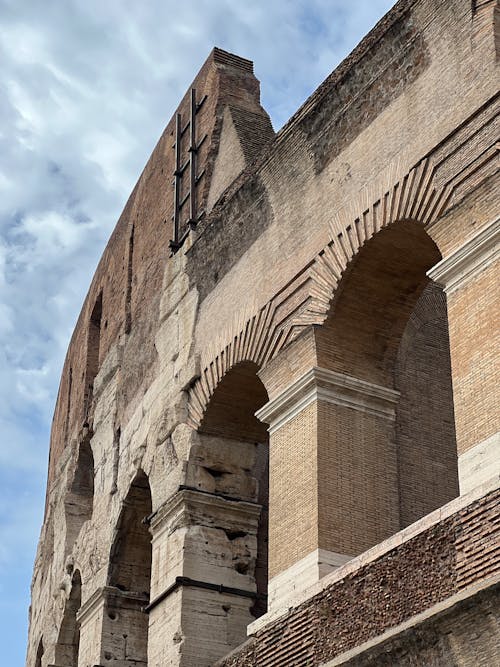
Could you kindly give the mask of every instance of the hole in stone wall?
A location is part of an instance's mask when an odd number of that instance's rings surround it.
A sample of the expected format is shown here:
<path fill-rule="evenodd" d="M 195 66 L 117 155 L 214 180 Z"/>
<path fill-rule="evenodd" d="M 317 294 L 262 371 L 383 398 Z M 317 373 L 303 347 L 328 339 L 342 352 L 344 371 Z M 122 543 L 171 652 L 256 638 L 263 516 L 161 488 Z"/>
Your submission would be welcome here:
<path fill-rule="evenodd" d="M 218 478 L 225 474 L 224 471 L 212 469 L 207 467 L 205 467 L 206 472 L 210 474 L 212 477 L 217 478 Z"/>
<path fill-rule="evenodd" d="M 225 532 L 229 540 L 232 541 L 238 538 L 245 537 L 249 534 L 248 533 L 243 531 L 236 531 L 238 530 L 233 531 L 225 529 Z"/>

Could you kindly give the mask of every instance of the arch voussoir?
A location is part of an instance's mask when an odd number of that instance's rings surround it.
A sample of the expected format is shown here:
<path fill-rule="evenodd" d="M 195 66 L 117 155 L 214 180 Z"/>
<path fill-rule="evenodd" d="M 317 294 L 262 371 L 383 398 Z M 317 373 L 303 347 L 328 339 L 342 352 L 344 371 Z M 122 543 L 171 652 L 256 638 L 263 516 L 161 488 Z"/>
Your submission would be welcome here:
<path fill-rule="evenodd" d="M 363 246 L 381 230 L 400 221 L 414 221 L 428 228 L 444 213 L 453 195 L 453 184 L 439 185 L 435 183 L 435 165 L 427 156 L 401 177 L 396 179 L 398 164 L 390 164 L 384 183 L 376 182 L 364 188 L 355 200 L 348 203 L 333 216 L 329 226 L 330 242 L 296 276 L 256 313 L 250 316 L 237 318 L 230 329 L 206 356 L 206 361 L 200 376 L 189 389 L 188 406 L 188 422 L 194 429 L 199 427 L 214 391 L 227 373 L 236 365 L 245 361 L 254 362 L 261 368 L 300 335 L 307 327 L 322 324 L 326 319 L 337 289 L 346 271 Z M 290 293 L 298 284 L 305 286 L 303 301 L 298 306 L 286 308 Z"/>

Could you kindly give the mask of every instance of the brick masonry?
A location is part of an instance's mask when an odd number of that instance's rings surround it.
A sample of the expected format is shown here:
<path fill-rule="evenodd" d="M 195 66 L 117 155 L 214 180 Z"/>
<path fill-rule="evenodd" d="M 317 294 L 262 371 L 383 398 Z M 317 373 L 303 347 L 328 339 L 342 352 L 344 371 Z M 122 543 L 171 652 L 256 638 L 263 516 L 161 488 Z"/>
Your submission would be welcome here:
<path fill-rule="evenodd" d="M 322 664 L 353 647 L 374 637 L 442 601 L 475 582 L 499 573 L 500 563 L 492 554 L 498 551 L 500 544 L 500 531 L 498 516 L 499 491 L 494 491 L 368 564 L 361 567 L 327 588 L 281 618 L 255 633 L 241 650 L 217 663 L 218 667 L 246 667 L 272 665 L 303 667 Z M 498 637 L 494 633 L 489 640 L 489 647 L 495 647 Z"/>

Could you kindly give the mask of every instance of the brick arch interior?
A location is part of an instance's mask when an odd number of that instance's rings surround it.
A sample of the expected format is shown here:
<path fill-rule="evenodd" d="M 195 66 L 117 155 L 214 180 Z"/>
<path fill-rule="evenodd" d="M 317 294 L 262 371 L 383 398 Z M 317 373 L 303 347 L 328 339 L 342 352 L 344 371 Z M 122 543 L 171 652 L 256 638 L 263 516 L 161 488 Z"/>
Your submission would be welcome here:
<path fill-rule="evenodd" d="M 77 614 L 81 606 L 81 578 L 79 570 L 75 570 L 72 577 L 71 589 L 69 597 L 66 602 L 62 621 L 55 650 L 55 661 L 56 665 L 63 665 L 66 667 L 78 667 L 78 661 L 80 637 L 79 625 L 77 621 Z"/>
<path fill-rule="evenodd" d="M 398 392 L 392 421 L 362 410 L 326 409 L 325 425 L 321 436 L 325 441 L 324 475 L 332 474 L 333 481 L 325 480 L 324 496 L 335 495 L 340 484 L 353 499 L 349 522 L 345 525 L 341 536 L 333 530 L 329 548 L 342 553 L 359 553 L 452 499 L 458 494 L 456 452 L 446 302 L 440 288 L 428 279 L 425 273 L 441 259 L 440 251 L 421 225 L 411 220 L 388 225 L 365 243 L 345 272 L 337 288 L 330 312 L 323 326 L 317 328 L 316 345 L 319 366 L 364 382 L 363 391 L 368 393 L 386 389 Z M 328 526 L 325 508 L 323 522 Z"/>
<path fill-rule="evenodd" d="M 111 591 L 107 597 L 105 620 L 103 627 L 103 636 L 104 658 L 119 667 L 130 667 L 138 665 L 147 665 L 148 639 L 148 616 L 143 610 L 150 598 L 151 567 L 152 557 L 151 537 L 147 523 L 143 520 L 152 513 L 151 490 L 147 476 L 143 471 L 139 471 L 133 481 L 124 502 L 110 556 L 108 583 Z"/>
<path fill-rule="evenodd" d="M 348 266 L 336 291 L 326 322 L 318 331 L 317 342 L 318 361 L 323 367 L 386 386 L 392 386 L 394 382 L 393 374 L 395 361 L 404 328 L 422 292 L 429 281 L 425 273 L 441 259 L 439 250 L 420 224 L 412 221 L 406 221 L 391 225 L 381 230 L 365 243 Z"/>
<path fill-rule="evenodd" d="M 245 361 L 237 364 L 229 370 L 215 389 L 204 415 L 200 427 L 200 431 L 230 438 L 252 442 L 257 441 L 265 441 L 267 437 L 267 427 L 255 417 L 255 412 L 268 401 L 267 391 L 257 375 L 258 366 L 253 362 Z"/>
<path fill-rule="evenodd" d="M 256 535 L 253 530 L 243 531 L 233 542 L 233 549 L 238 552 L 233 561 L 238 572 L 249 581 L 243 584 L 253 587 L 258 596 L 251 606 L 249 622 L 267 611 L 268 533 L 269 462 L 269 439 L 267 427 L 255 417 L 255 412 L 268 401 L 267 391 L 257 374 L 258 366 L 252 362 L 245 361 L 237 364 L 226 373 L 213 392 L 199 430 L 199 445 L 193 449 L 190 465 L 191 484 L 199 489 L 245 502 L 256 503 L 261 507 Z"/>

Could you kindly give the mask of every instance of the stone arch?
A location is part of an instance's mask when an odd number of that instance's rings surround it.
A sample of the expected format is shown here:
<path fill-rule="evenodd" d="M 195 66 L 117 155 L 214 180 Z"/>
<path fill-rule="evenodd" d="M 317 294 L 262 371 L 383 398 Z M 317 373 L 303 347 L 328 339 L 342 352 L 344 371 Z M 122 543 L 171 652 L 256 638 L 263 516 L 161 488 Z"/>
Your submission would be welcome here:
<path fill-rule="evenodd" d="M 152 496 L 148 478 L 143 470 L 139 470 L 133 480 L 123 504 L 110 553 L 108 576 L 108 590 L 104 623 L 104 653 L 111 659 L 119 660 L 120 667 L 130 667 L 138 665 L 147 665 L 148 645 L 148 615 L 144 610 L 150 599 L 152 548 L 147 518 L 152 512 Z"/>
<path fill-rule="evenodd" d="M 211 434 L 251 441 L 265 440 L 267 436 L 267 430 L 265 425 L 256 418 L 255 413 L 268 399 L 266 389 L 257 374 L 258 366 L 254 361 L 244 360 L 236 364 L 225 373 L 215 388 L 209 403 L 201 421 L 199 430 Z"/>
<path fill-rule="evenodd" d="M 55 664 L 67 667 L 78 667 L 78 662 L 80 638 L 80 631 L 79 624 L 77 620 L 77 614 L 81 606 L 81 588 L 82 584 L 80 570 L 75 570 L 72 577 L 70 594 L 66 601 L 62 620 L 55 649 Z"/>
<path fill-rule="evenodd" d="M 74 471 L 65 500 L 66 528 L 66 550 L 70 549 L 76 540 L 84 523 L 92 518 L 94 494 L 94 459 L 91 444 L 90 433 L 86 433 L 80 441 Z"/>
<path fill-rule="evenodd" d="M 327 497 L 335 480 L 339 474 L 346 491 L 358 499 L 349 510 L 353 528 L 337 537 L 342 554 L 359 553 L 444 504 L 458 495 L 457 465 L 446 305 L 444 294 L 427 276 L 427 271 L 441 259 L 439 250 L 421 223 L 403 219 L 384 226 L 361 244 L 339 279 L 325 322 L 315 332 L 317 365 L 329 374 L 333 392 L 341 393 L 342 399 L 333 398 L 324 420 L 322 437 L 331 443 L 331 457 L 325 443 L 324 492 Z"/>
<path fill-rule="evenodd" d="M 226 372 L 214 390 L 198 430 L 197 444 L 192 447 L 188 472 L 188 485 L 199 490 L 245 503 L 257 504 L 259 511 L 257 526 L 254 513 L 250 516 L 248 526 L 240 525 L 237 530 L 230 526 L 226 530 L 228 541 L 226 548 L 232 552 L 231 561 L 241 579 L 239 587 L 255 592 L 257 596 L 250 609 L 250 616 L 246 623 L 266 612 L 267 592 L 269 465 L 269 439 L 267 426 L 258 420 L 255 414 L 268 400 L 268 394 L 257 373 L 258 367 L 256 363 L 248 360 L 237 364 Z"/>
<path fill-rule="evenodd" d="M 293 279 L 279 290 L 273 299 L 248 318 L 237 318 L 230 328 L 231 332 L 224 332 L 206 353 L 200 376 L 190 388 L 188 398 L 188 417 L 190 425 L 198 429 L 214 391 L 228 370 L 242 361 L 251 361 L 262 367 L 312 325 L 320 325 L 325 321 L 342 279 L 364 245 L 381 230 L 403 220 L 416 221 L 423 227 L 429 227 L 445 212 L 453 194 L 453 186 L 435 183 L 435 167 L 431 159 L 426 157 L 419 162 L 404 176 L 396 179 L 395 174 L 399 173 L 399 163 L 390 164 L 384 174 L 362 190 L 354 202 L 350 202 L 334 214 L 330 226 L 330 241 Z"/>
<path fill-rule="evenodd" d="M 42 660 L 44 653 L 44 651 L 43 638 L 40 638 L 37 648 L 35 659 L 35 667 L 42 667 Z"/>

